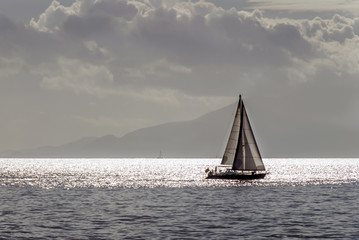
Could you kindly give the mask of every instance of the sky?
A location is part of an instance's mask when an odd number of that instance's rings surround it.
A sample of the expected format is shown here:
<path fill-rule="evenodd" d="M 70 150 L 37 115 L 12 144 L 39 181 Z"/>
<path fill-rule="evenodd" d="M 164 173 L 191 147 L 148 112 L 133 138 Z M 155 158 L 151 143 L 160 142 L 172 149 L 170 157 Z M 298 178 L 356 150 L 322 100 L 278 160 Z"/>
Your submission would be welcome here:
<path fill-rule="evenodd" d="M 157 0 L 135 0 L 131 1 L 115 0 L 1 0 L 0 8 L 0 150 L 31 148 L 46 145 L 59 145 L 84 137 L 111 134 L 119 137 L 134 130 L 167 122 L 190 120 L 235 102 L 240 92 L 246 98 L 247 106 L 256 117 L 257 138 L 261 136 L 260 130 L 272 136 L 275 141 L 296 144 L 316 141 L 320 145 L 322 140 L 334 148 L 340 145 L 356 144 L 359 139 L 359 21 L 359 1 L 342 0 L 310 1 L 274 1 L 211 0 L 203 1 Z M 335 137 L 337 141 L 327 141 Z"/>

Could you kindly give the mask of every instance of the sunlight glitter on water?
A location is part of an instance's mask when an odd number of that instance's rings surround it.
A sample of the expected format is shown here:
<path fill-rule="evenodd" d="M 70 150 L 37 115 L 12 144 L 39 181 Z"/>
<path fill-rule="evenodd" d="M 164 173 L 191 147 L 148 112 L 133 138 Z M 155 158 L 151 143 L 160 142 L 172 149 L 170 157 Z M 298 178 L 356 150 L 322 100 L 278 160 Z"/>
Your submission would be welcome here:
<path fill-rule="evenodd" d="M 265 162 L 268 169 L 271 173 L 267 177 L 267 181 L 272 183 L 281 184 L 285 183 L 292 184 L 336 184 L 356 182 L 359 180 L 359 159 L 345 159 L 328 158 L 324 159 L 269 159 Z"/>
<path fill-rule="evenodd" d="M 27 186 L 45 188 L 114 188 L 123 187 L 127 188 L 154 187 L 216 187 L 249 186 L 297 185 L 316 184 L 331 184 L 354 183 L 359 181 L 359 159 L 263 159 L 269 173 L 264 179 L 249 181 L 223 180 L 206 180 L 204 170 L 208 167 L 212 167 L 220 163 L 220 159 L 0 159 L 0 186 Z"/>

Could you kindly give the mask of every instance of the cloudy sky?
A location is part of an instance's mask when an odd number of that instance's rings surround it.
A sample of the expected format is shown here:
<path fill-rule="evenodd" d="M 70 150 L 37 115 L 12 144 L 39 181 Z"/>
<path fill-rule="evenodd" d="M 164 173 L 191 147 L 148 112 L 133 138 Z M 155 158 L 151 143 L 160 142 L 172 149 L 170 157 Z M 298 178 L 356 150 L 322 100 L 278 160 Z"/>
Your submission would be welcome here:
<path fill-rule="evenodd" d="M 45 145 L 57 145 L 88 136 L 98 136 L 113 134 L 119 137 L 136 129 L 172 121 L 188 120 L 233 103 L 240 92 L 244 95 L 253 114 L 258 115 L 256 122 L 257 136 L 261 135 L 260 131 L 291 143 L 308 139 L 335 145 L 355 144 L 359 137 L 359 1 L 352 0 L 308 1 L 213 0 L 201 1 L 159 0 L 0 0 L 0 150 L 30 148 Z M 338 141 L 327 141 L 333 137 Z"/>

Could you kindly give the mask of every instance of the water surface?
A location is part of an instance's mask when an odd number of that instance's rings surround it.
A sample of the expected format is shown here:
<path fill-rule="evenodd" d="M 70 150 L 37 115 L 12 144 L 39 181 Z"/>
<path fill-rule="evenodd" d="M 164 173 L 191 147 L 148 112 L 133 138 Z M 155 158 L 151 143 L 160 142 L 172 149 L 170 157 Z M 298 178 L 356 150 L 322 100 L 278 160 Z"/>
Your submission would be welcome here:
<path fill-rule="evenodd" d="M 208 187 L 249 186 L 258 185 L 262 186 L 285 185 L 326 184 L 354 183 L 358 181 L 359 175 L 359 159 L 336 159 L 264 159 L 265 166 L 269 172 L 265 179 L 248 182 L 228 180 L 205 180 L 206 175 L 204 171 L 207 167 L 212 167 L 220 163 L 220 159 L 0 159 L 0 186 L 28 186 L 44 188 L 79 188 L 84 187 L 107 188 L 128 187 L 132 188 L 147 187 Z"/>
<path fill-rule="evenodd" d="M 204 170 L 209 167 L 219 163 L 220 159 L 0 159 L 0 239 L 200 239 L 299 239 L 303 238 L 320 239 L 359 239 L 359 213 L 357 201 L 359 197 L 358 185 L 359 159 L 264 159 L 265 164 L 270 173 L 265 179 L 246 182 L 229 180 L 206 180 Z"/>

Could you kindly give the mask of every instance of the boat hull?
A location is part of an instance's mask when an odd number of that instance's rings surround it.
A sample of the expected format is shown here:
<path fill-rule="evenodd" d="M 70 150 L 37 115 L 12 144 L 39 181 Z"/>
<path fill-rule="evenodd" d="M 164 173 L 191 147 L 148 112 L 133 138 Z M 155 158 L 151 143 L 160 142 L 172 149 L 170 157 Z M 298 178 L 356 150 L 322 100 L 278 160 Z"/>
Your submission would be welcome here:
<path fill-rule="evenodd" d="M 206 179 L 232 179 L 245 180 L 262 179 L 265 177 L 266 173 L 261 173 L 257 174 L 213 174 L 211 175 L 209 174 Z"/>

